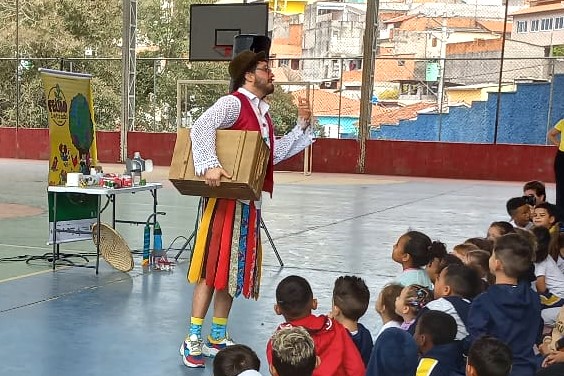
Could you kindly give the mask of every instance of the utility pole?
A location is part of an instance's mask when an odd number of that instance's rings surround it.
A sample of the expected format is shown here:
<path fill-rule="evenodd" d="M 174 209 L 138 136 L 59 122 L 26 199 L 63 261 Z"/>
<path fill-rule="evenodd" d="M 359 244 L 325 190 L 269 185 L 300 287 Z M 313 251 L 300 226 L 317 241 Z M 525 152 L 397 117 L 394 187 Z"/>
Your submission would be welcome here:
<path fill-rule="evenodd" d="M 438 83 L 438 88 L 437 97 L 438 103 L 439 111 L 441 114 L 443 109 L 444 93 L 445 64 L 447 45 L 448 36 L 447 27 L 447 16 L 444 12 L 443 16 L 441 28 L 441 45 L 439 65 L 440 79 Z"/>
<path fill-rule="evenodd" d="M 367 0 L 367 6 L 366 13 L 365 30 L 363 42 L 363 61 L 361 94 L 360 113 L 358 128 L 359 146 L 360 146 L 358 162 L 357 163 L 359 173 L 365 173 L 366 141 L 371 118 L 372 100 L 374 80 L 374 71 L 376 47 L 376 33 L 378 32 L 377 21 L 377 17 L 379 5 L 379 0 Z"/>
<path fill-rule="evenodd" d="M 448 39 L 447 22 L 447 14 L 446 11 L 443 15 L 441 26 L 441 46 L 439 64 L 439 77 L 437 93 L 437 101 L 439 117 L 438 136 L 438 141 L 441 141 L 442 125 L 443 110 L 444 98 L 444 90 L 446 58 L 447 43 Z"/>
<path fill-rule="evenodd" d="M 496 111 L 494 127 L 493 144 L 497 144 L 498 134 L 500 119 L 501 101 L 501 97 L 503 81 L 503 73 L 505 54 L 505 47 L 507 27 L 508 17 L 508 5 L 509 1 L 505 0 L 504 3 L 505 9 L 504 18 L 504 22 L 502 40 L 501 52 L 500 63 L 500 67 L 498 81 L 498 90 L 496 100 Z"/>

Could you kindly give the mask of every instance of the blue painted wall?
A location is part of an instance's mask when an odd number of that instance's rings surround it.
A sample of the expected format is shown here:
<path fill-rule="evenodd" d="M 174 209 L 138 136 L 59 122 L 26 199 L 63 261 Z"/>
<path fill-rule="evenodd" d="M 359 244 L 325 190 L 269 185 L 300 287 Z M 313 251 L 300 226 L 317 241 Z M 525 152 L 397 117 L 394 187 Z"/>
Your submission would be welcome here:
<path fill-rule="evenodd" d="M 501 143 L 522 144 L 545 144 L 548 123 L 551 127 L 564 116 L 564 75 L 555 75 L 552 87 L 550 83 L 528 83 L 518 84 L 516 92 L 502 93 L 497 142 Z M 369 135 L 373 139 L 431 141 L 438 141 L 476 143 L 492 143 L 494 139 L 495 119 L 498 93 L 490 93 L 487 101 L 473 102 L 471 107 L 459 106 L 449 108 L 449 112 L 445 114 L 419 114 L 415 120 L 403 120 L 397 125 L 384 125 L 378 130 L 372 130 Z"/>
<path fill-rule="evenodd" d="M 315 117 L 319 124 L 319 125 L 324 127 L 329 126 L 336 126 L 340 125 L 340 138 L 356 138 L 357 129 L 356 124 L 358 121 L 358 117 L 341 117 L 339 125 L 339 116 L 317 116 Z M 325 132 L 326 136 L 330 133 L 326 130 Z"/>

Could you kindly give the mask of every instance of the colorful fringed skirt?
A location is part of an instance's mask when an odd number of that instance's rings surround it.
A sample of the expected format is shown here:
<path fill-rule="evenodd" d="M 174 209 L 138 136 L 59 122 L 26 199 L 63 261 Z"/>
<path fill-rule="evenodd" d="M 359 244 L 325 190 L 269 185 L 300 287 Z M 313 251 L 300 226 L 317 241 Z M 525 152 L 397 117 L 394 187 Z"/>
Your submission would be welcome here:
<path fill-rule="evenodd" d="M 204 210 L 199 223 L 196 240 L 188 273 L 188 281 L 193 284 L 205 279 L 206 284 L 216 290 L 228 289 L 229 294 L 233 297 L 243 296 L 249 298 L 258 299 L 261 273 L 262 253 L 260 237 L 260 210 L 255 207 L 254 202 L 247 204 L 232 199 L 208 198 L 203 201 Z"/>

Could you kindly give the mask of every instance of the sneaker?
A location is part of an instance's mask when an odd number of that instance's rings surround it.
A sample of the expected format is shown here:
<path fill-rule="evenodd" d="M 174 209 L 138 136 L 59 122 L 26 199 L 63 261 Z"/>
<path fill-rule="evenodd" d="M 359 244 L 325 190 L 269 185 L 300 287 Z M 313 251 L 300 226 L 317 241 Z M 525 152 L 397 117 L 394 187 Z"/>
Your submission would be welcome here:
<path fill-rule="evenodd" d="M 215 357 L 219 351 L 229 346 L 235 345 L 235 344 L 228 335 L 220 341 L 213 341 L 209 335 L 202 347 L 202 354 L 207 357 Z"/>
<path fill-rule="evenodd" d="M 180 349 L 180 353 L 183 359 L 183 363 L 188 367 L 195 368 L 201 368 L 205 367 L 205 361 L 202 354 L 202 341 L 196 334 L 192 334 L 183 341 Z"/>

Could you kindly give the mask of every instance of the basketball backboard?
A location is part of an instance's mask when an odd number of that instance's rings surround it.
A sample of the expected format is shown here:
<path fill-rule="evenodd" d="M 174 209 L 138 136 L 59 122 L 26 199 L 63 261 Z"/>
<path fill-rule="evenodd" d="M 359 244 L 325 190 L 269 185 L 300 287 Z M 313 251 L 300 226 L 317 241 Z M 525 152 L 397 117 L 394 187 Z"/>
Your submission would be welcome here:
<path fill-rule="evenodd" d="M 195 61 L 229 61 L 232 57 L 233 42 L 235 37 L 240 34 L 247 34 L 268 35 L 268 2 L 258 4 L 194 4 L 190 6 L 189 59 Z"/>

